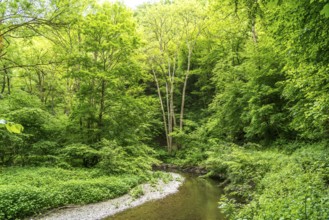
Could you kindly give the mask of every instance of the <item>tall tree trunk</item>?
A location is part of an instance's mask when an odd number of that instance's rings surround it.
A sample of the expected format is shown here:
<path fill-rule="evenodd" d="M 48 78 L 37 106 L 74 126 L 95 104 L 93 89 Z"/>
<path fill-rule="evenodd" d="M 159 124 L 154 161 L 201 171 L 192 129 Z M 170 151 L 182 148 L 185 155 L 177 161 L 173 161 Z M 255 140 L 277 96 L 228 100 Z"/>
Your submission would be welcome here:
<path fill-rule="evenodd" d="M 37 72 L 38 80 L 38 84 L 37 82 L 39 89 L 39 90 L 40 96 L 39 94 L 42 103 L 46 104 L 47 103 L 47 99 L 45 94 L 44 81 L 44 72 L 41 70 Z"/>
<path fill-rule="evenodd" d="M 171 84 L 170 82 L 166 82 L 166 95 L 167 111 L 167 117 L 168 129 L 168 133 L 167 135 L 169 140 L 168 151 L 171 152 L 172 150 L 172 136 L 170 136 L 173 130 L 173 124 L 171 119 L 172 117 L 170 109 L 171 108 L 170 105 L 171 105 L 170 101 L 171 97 L 170 90 Z"/>
<path fill-rule="evenodd" d="M 3 79 L 1 93 L 3 94 L 5 90 L 6 84 L 6 74 L 4 71 L 3 75 Z"/>
<path fill-rule="evenodd" d="M 249 10 L 253 11 L 251 13 L 251 27 L 252 37 L 255 44 L 257 43 L 258 39 L 256 28 L 256 17 L 259 9 L 258 0 L 254 0 L 253 5 L 252 3 L 252 8 Z"/>
<path fill-rule="evenodd" d="M 105 97 L 106 81 L 103 79 L 102 78 L 101 85 L 101 92 L 100 105 L 99 112 L 98 123 L 98 127 L 100 130 L 103 126 L 103 116 L 105 108 Z"/>
<path fill-rule="evenodd" d="M 160 87 L 157 77 L 155 73 L 154 69 L 152 69 L 153 76 L 156 83 L 158 96 L 162 113 L 163 118 L 163 122 L 164 126 L 166 139 L 167 143 L 167 148 L 169 152 L 171 148 L 168 132 L 167 121 L 166 117 L 165 110 L 163 103 Z"/>
<path fill-rule="evenodd" d="M 252 28 L 251 32 L 252 30 L 252 35 L 254 43 L 257 43 L 258 39 L 258 38 L 256 30 L 256 26 L 255 28 L 256 24 L 256 19 L 254 15 L 252 18 L 251 24 L 252 25 L 251 29 Z"/>
<path fill-rule="evenodd" d="M 7 80 L 7 90 L 8 94 L 11 94 L 11 89 L 10 76 L 7 69 L 4 70 Z"/>
<path fill-rule="evenodd" d="M 174 86 L 176 67 L 176 60 L 175 58 L 172 72 L 172 90 L 171 92 L 174 96 Z M 175 128 L 177 123 L 176 124 L 175 110 L 174 101 L 172 98 L 172 110 L 171 108 L 173 119 L 173 124 Z"/>
<path fill-rule="evenodd" d="M 50 89 L 49 93 L 51 97 L 51 111 L 53 115 L 56 115 L 55 108 L 55 106 L 54 94 L 53 90 L 54 90 L 52 85 L 51 87 L 50 85 L 49 91 Z"/>
<path fill-rule="evenodd" d="M 2 85 L 1 94 L 3 94 L 5 90 L 6 84 L 6 71 L 4 71 L 3 76 L 3 81 Z M 2 55 L 3 47 L 3 38 L 4 37 L 0 36 L 0 52 Z M 6 66 L 4 65 L 3 64 L 4 70 L 6 70 Z M 2 22 L 0 22 L 0 25 L 2 25 Z"/>
<path fill-rule="evenodd" d="M 186 73 L 183 87 L 182 96 L 181 106 L 180 119 L 180 131 L 184 130 L 183 129 L 184 112 L 185 102 L 186 91 L 188 78 L 189 77 L 191 62 L 192 51 L 192 47 L 189 43 L 188 46 L 188 61 Z"/>
<path fill-rule="evenodd" d="M 174 108 L 174 89 L 175 71 L 175 61 L 173 67 L 172 72 L 169 64 L 170 85 L 170 101 L 169 109 L 170 115 L 171 129 L 170 133 L 173 132 L 176 125 L 176 122 Z M 171 140 L 172 150 L 177 150 L 176 148 L 176 144 L 173 143 L 173 139 L 170 135 Z"/>

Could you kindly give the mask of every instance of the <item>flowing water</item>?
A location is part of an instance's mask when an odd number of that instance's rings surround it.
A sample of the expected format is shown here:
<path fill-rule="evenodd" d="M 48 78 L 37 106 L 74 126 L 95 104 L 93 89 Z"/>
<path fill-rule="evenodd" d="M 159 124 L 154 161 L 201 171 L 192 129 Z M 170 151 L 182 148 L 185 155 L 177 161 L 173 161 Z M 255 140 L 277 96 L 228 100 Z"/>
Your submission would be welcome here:
<path fill-rule="evenodd" d="M 224 216 L 218 208 L 218 203 L 222 190 L 218 187 L 218 183 L 214 181 L 190 176 L 186 176 L 186 179 L 184 183 L 180 188 L 178 193 L 166 197 L 162 199 L 148 202 L 135 208 L 130 209 L 107 218 L 105 220 L 225 220 Z"/>

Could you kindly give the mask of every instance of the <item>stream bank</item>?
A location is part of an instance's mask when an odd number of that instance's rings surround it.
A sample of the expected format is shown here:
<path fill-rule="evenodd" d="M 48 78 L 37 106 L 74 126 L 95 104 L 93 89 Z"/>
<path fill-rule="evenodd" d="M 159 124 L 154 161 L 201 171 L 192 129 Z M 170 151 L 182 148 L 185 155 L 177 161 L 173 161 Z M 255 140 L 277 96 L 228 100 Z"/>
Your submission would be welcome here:
<path fill-rule="evenodd" d="M 195 175 L 183 174 L 185 178 L 184 182 L 177 193 L 168 196 L 162 199 L 150 201 L 140 206 L 130 209 L 129 209 L 107 218 L 104 220 L 157 220 L 161 219 L 166 220 L 226 220 L 225 216 L 223 215 L 218 207 L 218 202 L 223 192 L 222 188 L 219 186 L 219 182 L 206 178 L 199 178 Z"/>
<path fill-rule="evenodd" d="M 102 202 L 93 204 L 59 210 L 34 219 L 45 220 L 68 220 L 66 219 L 75 220 L 96 220 L 103 219 L 107 217 L 123 211 L 130 208 L 138 206 L 152 200 L 160 199 L 165 197 L 171 194 L 178 192 L 178 188 L 183 184 L 184 179 L 181 175 L 174 173 L 169 173 L 173 176 L 173 180 L 166 183 L 160 179 L 154 187 L 150 184 L 142 184 L 141 186 L 144 194 L 138 198 L 134 198 L 134 197 L 128 194 L 117 198 Z"/>
<path fill-rule="evenodd" d="M 170 172 L 179 173 L 183 173 L 200 176 L 204 176 L 209 174 L 210 170 L 208 170 L 204 167 L 196 166 L 184 166 L 173 164 L 164 163 L 157 165 L 153 165 L 152 168 L 153 170 L 158 171 Z M 225 181 L 226 179 L 225 175 L 218 173 L 212 173 L 209 177 L 212 179 L 219 181 Z"/>

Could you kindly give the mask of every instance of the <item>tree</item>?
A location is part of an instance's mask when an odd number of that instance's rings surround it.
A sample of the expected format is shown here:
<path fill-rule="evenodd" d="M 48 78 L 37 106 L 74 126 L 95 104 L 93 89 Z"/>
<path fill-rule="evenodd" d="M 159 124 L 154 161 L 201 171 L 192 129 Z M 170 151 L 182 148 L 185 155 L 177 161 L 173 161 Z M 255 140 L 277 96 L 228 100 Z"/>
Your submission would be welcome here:
<path fill-rule="evenodd" d="M 186 57 L 187 61 L 184 82 L 182 90 L 182 95 L 180 117 L 180 123 L 179 127 L 180 131 L 183 131 L 183 126 L 186 94 L 187 84 L 191 69 L 191 61 L 197 41 L 200 36 L 206 27 L 207 23 L 207 19 L 206 12 L 207 12 L 204 6 L 197 1 L 181 1 L 177 6 L 179 9 L 179 15 L 178 19 L 181 20 L 183 28 L 183 40 L 187 49 L 187 53 Z"/>
<path fill-rule="evenodd" d="M 22 67 L 30 67 L 34 64 L 24 64 L 17 62 L 11 57 L 13 49 L 11 49 L 14 39 L 21 38 L 28 38 L 35 35 L 40 35 L 39 28 L 43 26 L 46 26 L 54 28 L 63 25 L 63 21 L 60 20 L 60 16 L 68 10 L 64 8 L 68 3 L 67 1 L 59 1 L 64 7 L 58 8 L 55 2 L 32 1 L 24 0 L 10 1 L 12 0 L 5 0 L 0 3 L 0 60 L 2 64 L 1 72 L 3 72 L 1 93 L 3 93 L 7 87 L 7 93 L 10 94 L 11 82 L 11 72 L 13 68 Z M 49 8 L 49 11 L 44 9 Z"/>
<path fill-rule="evenodd" d="M 140 106 L 144 100 L 144 104 L 153 102 L 143 97 L 143 90 L 141 81 L 143 77 L 140 73 L 138 66 L 134 59 L 138 41 L 135 25 L 131 12 L 119 3 L 112 4 L 108 3 L 99 6 L 95 6 L 86 17 L 81 24 L 80 49 L 73 58 L 70 64 L 70 76 L 79 80 L 79 86 L 76 94 L 77 100 L 71 115 L 73 124 L 79 124 L 79 130 L 74 131 L 80 134 L 78 138 L 89 144 L 100 141 L 103 138 L 118 138 L 125 134 L 131 137 L 135 135 L 133 132 L 129 134 L 129 130 L 137 129 L 138 124 L 134 124 L 141 119 L 145 119 L 141 124 L 148 124 L 147 118 L 154 113 L 144 113 L 145 108 Z M 126 118 L 123 117 L 126 112 Z"/>
<path fill-rule="evenodd" d="M 205 9 L 205 6 L 196 1 L 184 1 L 177 3 L 162 2 L 152 5 L 146 5 L 139 13 L 139 18 L 146 38 L 148 42 L 144 50 L 148 57 L 146 58 L 148 66 L 148 71 L 153 75 L 161 110 L 168 151 L 176 150 L 177 146 L 173 139 L 172 134 L 177 126 L 182 132 L 183 127 L 186 93 L 188 79 L 191 69 L 191 61 L 198 37 L 200 36 L 205 25 L 206 17 L 202 9 Z M 179 117 L 179 127 L 176 116 L 176 106 L 180 106 Z M 181 101 L 175 97 L 181 96 Z M 188 52 L 183 56 L 185 50 Z M 178 92 L 181 88 L 181 94 Z"/>
<path fill-rule="evenodd" d="M 181 40 L 177 34 L 178 28 L 177 23 L 175 23 L 174 16 L 169 16 L 174 9 L 173 4 L 158 4 L 148 6 L 143 13 L 140 21 L 143 25 L 146 35 L 149 39 L 149 43 L 145 49 L 145 53 L 149 55 L 146 59 L 148 63 L 148 67 L 154 78 L 156 85 L 158 97 L 160 102 L 168 151 L 172 151 L 175 147 L 173 143 L 173 139 L 170 135 L 173 131 L 174 127 L 176 124 L 174 100 L 175 82 L 175 75 L 178 69 L 177 62 L 180 45 Z M 162 93 L 164 92 L 165 94 L 164 99 Z"/>
<path fill-rule="evenodd" d="M 329 29 L 328 20 L 322 13 L 327 4 L 323 1 L 310 1 L 296 1 L 282 2 L 276 5 L 270 5 L 267 12 L 269 18 L 269 22 L 277 20 L 274 24 L 269 26 L 269 34 L 278 42 L 275 46 L 276 51 L 283 57 L 284 68 L 287 79 L 284 85 L 284 90 L 282 94 L 288 101 L 289 114 L 292 119 L 289 127 L 296 132 L 300 138 L 318 140 L 328 137 L 329 128 L 327 123 L 329 116 L 327 110 L 328 104 L 327 91 L 328 65 L 327 67 L 328 59 L 327 53 L 329 45 L 325 39 L 326 34 Z"/>

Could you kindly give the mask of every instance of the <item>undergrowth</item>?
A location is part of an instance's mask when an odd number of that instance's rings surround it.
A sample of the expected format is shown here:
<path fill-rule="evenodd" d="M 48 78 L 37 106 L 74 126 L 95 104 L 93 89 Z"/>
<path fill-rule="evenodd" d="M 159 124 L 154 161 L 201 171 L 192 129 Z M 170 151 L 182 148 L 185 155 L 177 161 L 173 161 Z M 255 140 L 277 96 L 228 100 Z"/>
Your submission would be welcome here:
<path fill-rule="evenodd" d="M 141 182 L 146 180 L 134 175 L 105 176 L 101 171 L 95 169 L 83 170 L 67 170 L 59 168 L 12 168 L 1 168 L 0 175 L 0 219 L 20 219 L 29 216 L 39 214 L 49 209 L 72 204 L 84 204 L 91 203 L 113 198 L 124 194 Z"/>
<path fill-rule="evenodd" d="M 232 144 L 223 144 L 210 149 L 207 154 L 208 158 L 203 164 L 211 171 L 210 175 L 221 174 L 225 175 L 225 194 L 220 201 L 220 207 L 230 219 L 248 219 L 252 220 L 275 219 L 329 219 L 329 191 L 328 187 L 329 181 L 329 151 L 325 144 L 301 144 L 299 149 L 283 153 L 281 149 L 284 146 L 276 146 L 272 149 L 262 150 L 258 149 L 258 146 L 252 145 L 239 146 Z M 287 145 L 287 150 L 291 147 Z"/>

